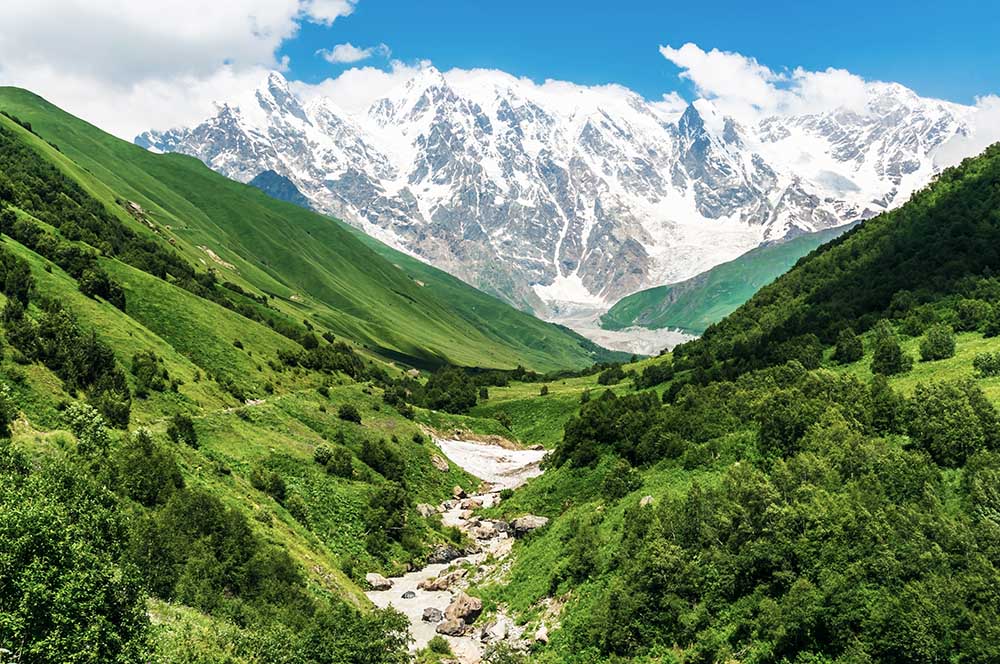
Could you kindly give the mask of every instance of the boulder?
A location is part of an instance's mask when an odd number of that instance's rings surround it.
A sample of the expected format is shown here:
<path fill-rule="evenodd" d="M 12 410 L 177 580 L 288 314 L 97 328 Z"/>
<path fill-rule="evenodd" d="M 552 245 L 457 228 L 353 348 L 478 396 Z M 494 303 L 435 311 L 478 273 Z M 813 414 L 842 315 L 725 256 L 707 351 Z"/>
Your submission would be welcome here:
<path fill-rule="evenodd" d="M 653 505 L 653 498 L 650 494 L 642 497 L 639 503 L 640 507 L 645 507 Z"/>
<path fill-rule="evenodd" d="M 443 621 L 443 612 L 439 609 L 432 607 L 428 607 L 423 610 L 422 617 L 422 621 L 436 623 Z"/>
<path fill-rule="evenodd" d="M 515 536 L 521 536 L 539 528 L 544 527 L 550 520 L 546 517 L 538 516 L 529 514 L 513 520 L 510 525 Z"/>
<path fill-rule="evenodd" d="M 367 573 L 365 576 L 366 581 L 372 590 L 379 591 L 387 590 L 391 588 L 393 584 L 393 582 L 379 574 L 374 572 L 372 573 Z"/>
<path fill-rule="evenodd" d="M 460 485 L 455 485 L 453 488 L 452 494 L 455 499 L 462 499 L 468 497 L 465 491 Z"/>
<path fill-rule="evenodd" d="M 431 516 L 437 513 L 437 509 L 433 505 L 423 503 L 416 505 L 416 510 L 421 516 L 426 518 Z"/>
<path fill-rule="evenodd" d="M 472 624 L 481 613 L 483 608 L 481 599 L 470 596 L 461 591 L 447 608 L 445 612 L 445 617 L 450 620 L 461 620 L 468 624 Z"/>
<path fill-rule="evenodd" d="M 437 469 L 442 472 L 447 472 L 449 469 L 449 465 L 445 459 L 439 455 L 434 454 L 436 455 L 432 455 L 431 461 L 433 466 Z"/>
<path fill-rule="evenodd" d="M 435 631 L 439 634 L 450 636 L 458 637 L 463 635 L 467 626 L 461 619 L 450 619 L 443 622 L 441 622 L 436 626 Z"/>
<path fill-rule="evenodd" d="M 402 599 L 412 599 L 416 597 L 416 593 L 413 591 L 407 591 L 402 594 Z"/>
<path fill-rule="evenodd" d="M 466 576 L 467 570 L 460 568 L 434 578 L 424 579 L 418 583 L 418 588 L 429 591 L 441 591 L 448 590 L 453 584 Z"/>
<path fill-rule="evenodd" d="M 462 556 L 462 552 L 453 546 L 445 544 L 440 544 L 432 550 L 427 560 L 429 564 L 441 564 L 450 562 Z"/>
<path fill-rule="evenodd" d="M 547 644 L 549 640 L 548 631 L 546 626 L 543 623 L 536 632 L 534 636 L 534 640 L 539 643 Z"/>
<path fill-rule="evenodd" d="M 482 503 L 479 499 L 472 498 L 463 499 L 460 505 L 462 510 L 473 510 L 478 509 L 482 507 Z"/>
<path fill-rule="evenodd" d="M 491 642 L 502 641 L 506 639 L 509 632 L 506 620 L 502 616 L 484 626 L 480 633 L 480 640 L 483 642 Z"/>
<path fill-rule="evenodd" d="M 487 521 L 482 523 L 472 531 L 475 538 L 478 539 L 490 539 L 497 536 L 498 533 L 496 528 L 492 523 Z"/>

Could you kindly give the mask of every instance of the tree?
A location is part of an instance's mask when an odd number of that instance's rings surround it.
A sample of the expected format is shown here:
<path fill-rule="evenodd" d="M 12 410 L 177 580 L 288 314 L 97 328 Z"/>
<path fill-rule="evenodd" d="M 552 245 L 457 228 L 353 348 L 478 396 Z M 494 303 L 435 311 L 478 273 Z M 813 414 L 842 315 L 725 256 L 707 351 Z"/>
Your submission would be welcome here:
<path fill-rule="evenodd" d="M 937 324 L 929 327 L 920 343 L 920 352 L 922 361 L 933 361 L 949 358 L 955 356 L 956 344 L 954 332 L 949 326 L 942 324 Z"/>
<path fill-rule="evenodd" d="M 613 502 L 638 489 L 642 486 L 642 477 L 626 459 L 618 459 L 607 472 L 602 483 L 602 494 L 609 501 Z"/>
<path fill-rule="evenodd" d="M 326 464 L 326 471 L 331 474 L 338 477 L 349 479 L 353 477 L 353 456 L 349 450 L 341 445 L 333 448 L 330 458 Z"/>
<path fill-rule="evenodd" d="M 119 492 L 147 507 L 164 504 L 176 490 L 185 486 L 180 471 L 171 453 L 157 446 L 146 429 L 139 429 L 125 441 L 115 455 L 116 474 Z"/>
<path fill-rule="evenodd" d="M 6 438 L 11 436 L 11 424 L 16 420 L 19 410 L 9 386 L 4 383 L 0 383 L 0 438 Z"/>
<path fill-rule="evenodd" d="M 888 321 L 883 320 L 875 328 L 874 351 L 871 366 L 872 373 L 890 376 L 908 372 L 912 367 L 912 357 L 904 353 L 894 330 Z"/>
<path fill-rule="evenodd" d="M 849 364 L 860 360 L 864 354 L 864 349 L 862 340 L 855 332 L 852 328 L 848 327 L 841 331 L 838 336 L 833 359 L 840 364 Z"/>
<path fill-rule="evenodd" d="M 994 443 L 996 437 L 997 413 L 980 389 L 970 382 L 938 382 L 930 385 L 918 385 L 908 407 L 908 430 L 911 440 L 915 446 L 926 451 L 937 464 L 948 467 L 961 467 L 972 453 Z"/>

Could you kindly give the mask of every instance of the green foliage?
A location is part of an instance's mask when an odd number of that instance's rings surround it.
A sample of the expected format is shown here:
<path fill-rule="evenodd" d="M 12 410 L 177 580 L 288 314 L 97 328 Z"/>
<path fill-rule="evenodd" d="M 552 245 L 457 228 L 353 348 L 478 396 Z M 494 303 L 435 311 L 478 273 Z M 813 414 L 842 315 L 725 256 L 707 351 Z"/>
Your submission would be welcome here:
<path fill-rule="evenodd" d="M 361 415 L 357 408 L 352 404 L 345 403 L 340 405 L 338 408 L 338 417 L 342 420 L 352 422 L 359 424 L 361 423 Z"/>
<path fill-rule="evenodd" d="M 281 474 L 262 465 L 256 465 L 251 470 L 249 476 L 249 481 L 254 488 L 269 495 L 280 503 L 284 502 L 287 491 L 286 484 Z"/>
<path fill-rule="evenodd" d="M 974 383 L 967 381 L 918 385 L 909 406 L 907 415 L 908 429 L 911 440 L 916 447 L 927 452 L 934 461 L 942 466 L 957 467 L 963 466 L 970 455 L 983 448 L 994 449 L 1000 444 L 999 420 L 996 410 Z"/>
<path fill-rule="evenodd" d="M 364 463 L 390 481 L 401 483 L 404 482 L 405 470 L 405 460 L 393 444 L 389 443 L 384 438 L 366 438 L 363 442 L 360 457 Z"/>
<path fill-rule="evenodd" d="M 994 352 L 985 352 L 976 354 L 973 360 L 973 366 L 978 376 L 984 378 L 989 377 L 1000 376 L 1000 353 Z"/>
<path fill-rule="evenodd" d="M 431 652 L 442 655 L 448 655 L 452 654 L 451 648 L 447 640 L 443 637 L 439 635 L 435 635 L 428 643 L 428 648 Z"/>
<path fill-rule="evenodd" d="M 141 398 L 147 397 L 150 391 L 162 392 L 167 388 L 170 379 L 168 371 L 163 365 L 162 358 L 158 357 L 152 350 L 135 353 L 132 358 L 131 369 L 135 386 L 135 395 Z"/>
<path fill-rule="evenodd" d="M 539 391 L 539 396 L 547 396 L 549 393 L 549 389 L 548 385 L 542 385 Z"/>
<path fill-rule="evenodd" d="M 626 459 L 617 459 L 605 475 L 602 485 L 602 495 L 610 502 L 616 501 L 628 494 L 641 488 L 642 484 L 641 476 Z"/>
<path fill-rule="evenodd" d="M 31 462 L 7 443 L 0 442 L 0 566 L 0 642 L 6 650 L 4 660 L 45 663 L 91 661 L 127 663 L 149 660 L 149 622 L 136 568 L 124 563 L 127 519 L 112 495 L 78 468 L 62 461 Z"/>
<path fill-rule="evenodd" d="M 11 426 L 18 416 L 18 407 L 15 401 L 10 387 L 5 383 L 0 383 L 0 439 L 9 437 L 11 433 Z"/>
<path fill-rule="evenodd" d="M 657 360 L 656 362 L 645 367 L 640 375 L 636 376 L 634 380 L 634 385 L 636 389 L 647 389 L 657 386 L 673 379 L 674 375 L 674 371 L 672 362 L 669 358 Z"/>
<path fill-rule="evenodd" d="M 172 454 L 155 443 L 146 429 L 139 429 L 121 445 L 114 456 L 118 492 L 148 508 L 166 503 L 176 490 L 183 488 L 184 484 L 179 468 Z"/>
<path fill-rule="evenodd" d="M 619 383 L 625 379 L 625 373 L 621 365 L 616 364 L 609 367 L 603 371 L 598 375 L 598 383 L 601 385 L 614 385 Z"/>
<path fill-rule="evenodd" d="M 922 361 L 932 361 L 946 359 L 955 356 L 956 343 L 953 330 L 948 325 L 938 324 L 930 327 L 926 332 L 920 343 L 920 353 Z"/>
<path fill-rule="evenodd" d="M 329 463 L 333 456 L 333 448 L 324 443 L 319 445 L 314 449 L 313 456 L 314 461 L 320 465 L 325 466 Z"/>
<path fill-rule="evenodd" d="M 912 367 L 912 358 L 903 351 L 896 334 L 890 323 L 882 319 L 874 331 L 874 350 L 871 365 L 872 373 L 890 376 L 908 372 Z"/>
<path fill-rule="evenodd" d="M 422 397 L 418 396 L 415 403 L 424 407 L 451 413 L 464 413 L 477 404 L 477 388 L 475 382 L 467 373 L 456 367 L 445 367 L 431 375 L 424 387 Z"/>
<path fill-rule="evenodd" d="M 852 328 L 848 327 L 841 331 L 838 335 L 833 359 L 837 362 L 843 364 L 850 364 L 859 360 L 863 357 L 864 353 L 863 343 L 861 339 Z"/>
<path fill-rule="evenodd" d="M 333 448 L 331 456 L 325 467 L 327 472 L 338 477 L 349 479 L 353 477 L 353 456 L 347 448 L 340 446 Z"/>
<path fill-rule="evenodd" d="M 191 416 L 179 413 L 174 415 L 171 419 L 167 429 L 167 435 L 175 444 L 179 443 L 183 443 L 193 448 L 198 448 L 198 437 Z"/>

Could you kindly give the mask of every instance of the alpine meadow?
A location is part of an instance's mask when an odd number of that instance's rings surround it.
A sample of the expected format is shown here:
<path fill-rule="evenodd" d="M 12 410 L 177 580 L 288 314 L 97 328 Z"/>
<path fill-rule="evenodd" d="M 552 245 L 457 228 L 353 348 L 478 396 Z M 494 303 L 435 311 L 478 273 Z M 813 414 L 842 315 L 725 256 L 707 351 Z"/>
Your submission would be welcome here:
<path fill-rule="evenodd" d="M 5 9 L 0 28 L 0 664 L 987 664 L 1000 662 L 1000 108 L 993 8 L 893 12 L 852 1 L 824 9 L 727 2 L 716 9 L 630 1 L 614 11 L 590 2 L 499 7 L 344 0 L 117 3 L 47 0 Z M 941 34 L 916 53 L 913 34 Z M 756 49 L 760 60 L 726 48 Z"/>

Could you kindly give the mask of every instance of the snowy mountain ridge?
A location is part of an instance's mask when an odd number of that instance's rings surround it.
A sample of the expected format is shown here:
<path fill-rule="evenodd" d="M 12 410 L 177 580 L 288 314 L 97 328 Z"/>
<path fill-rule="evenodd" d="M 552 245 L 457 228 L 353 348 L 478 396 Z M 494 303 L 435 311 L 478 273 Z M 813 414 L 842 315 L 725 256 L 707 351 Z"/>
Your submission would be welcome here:
<path fill-rule="evenodd" d="M 329 97 L 299 98 L 276 71 L 244 98 L 220 105 L 217 113 L 197 126 L 142 134 L 135 141 L 146 148 L 190 154 L 227 176 L 246 183 L 268 169 L 289 179 L 317 209 L 356 224 L 370 234 L 517 305 L 554 318 L 582 307 L 602 309 L 635 290 L 688 278 L 771 239 L 845 224 L 898 206 L 935 175 L 934 151 L 967 128 L 970 107 L 921 97 L 899 84 L 867 83 L 865 106 L 739 120 L 721 112 L 711 100 L 699 99 L 685 108 L 646 99 L 620 86 L 587 87 L 551 82 L 541 85 L 500 72 L 483 70 L 441 72 L 426 65 L 364 112 L 347 112 Z"/>

